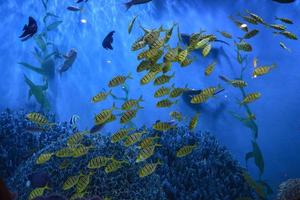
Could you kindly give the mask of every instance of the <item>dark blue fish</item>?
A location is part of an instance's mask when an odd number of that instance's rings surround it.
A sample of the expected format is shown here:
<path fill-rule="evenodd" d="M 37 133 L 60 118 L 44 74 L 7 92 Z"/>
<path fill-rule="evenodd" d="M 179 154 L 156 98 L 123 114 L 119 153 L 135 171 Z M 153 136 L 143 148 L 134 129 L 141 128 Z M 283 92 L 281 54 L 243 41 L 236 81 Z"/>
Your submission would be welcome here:
<path fill-rule="evenodd" d="M 295 2 L 295 0 L 272 0 L 279 3 L 291 3 Z"/>
<path fill-rule="evenodd" d="M 83 9 L 76 7 L 72 6 L 68 6 L 70 7 L 67 7 L 67 9 L 74 12 L 80 11 Z"/>
<path fill-rule="evenodd" d="M 90 130 L 91 135 L 93 133 L 99 132 L 104 126 L 104 124 L 98 124 L 100 125 L 94 125 Z"/>
<path fill-rule="evenodd" d="M 127 10 L 131 8 L 133 5 L 143 4 L 153 1 L 151 0 L 132 0 L 129 2 L 125 3 L 125 5 L 127 9 Z"/>
<path fill-rule="evenodd" d="M 88 2 L 88 0 L 77 0 L 76 4 L 77 3 L 86 2 Z"/>
<path fill-rule="evenodd" d="M 104 39 L 102 43 L 103 48 L 107 49 L 105 50 L 111 49 L 109 50 L 113 50 L 112 44 L 113 42 L 113 35 L 115 32 L 116 31 L 111 31 Z"/>
<path fill-rule="evenodd" d="M 38 28 L 36 20 L 32 17 L 30 15 L 29 20 L 27 25 L 26 23 L 23 29 L 23 32 L 21 36 L 18 37 L 23 39 L 20 40 L 22 41 L 25 41 L 30 38 L 37 32 Z"/>

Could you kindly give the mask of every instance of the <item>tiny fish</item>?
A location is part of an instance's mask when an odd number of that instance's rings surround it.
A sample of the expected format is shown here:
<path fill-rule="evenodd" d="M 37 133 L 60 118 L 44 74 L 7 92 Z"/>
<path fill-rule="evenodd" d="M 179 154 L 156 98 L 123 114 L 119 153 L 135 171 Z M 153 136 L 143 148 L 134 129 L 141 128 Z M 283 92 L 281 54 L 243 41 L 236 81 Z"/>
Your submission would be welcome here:
<path fill-rule="evenodd" d="M 264 20 L 261 18 L 263 17 L 261 17 L 256 14 L 252 13 L 247 10 L 246 11 L 250 16 L 251 17 L 257 21 L 258 23 L 265 24 Z"/>
<path fill-rule="evenodd" d="M 178 60 L 181 62 L 183 62 L 186 58 L 189 52 L 188 53 L 188 49 L 186 49 L 182 51 L 178 54 Z"/>
<path fill-rule="evenodd" d="M 82 177 L 82 174 L 81 173 L 78 175 L 68 177 L 66 181 L 64 182 L 63 187 L 62 189 L 64 190 L 68 190 L 75 186 L 77 183 L 81 175 Z"/>
<path fill-rule="evenodd" d="M 57 151 L 56 150 L 55 156 L 60 158 L 71 157 L 73 155 L 73 151 L 74 149 L 70 147 L 66 147 L 61 149 Z"/>
<path fill-rule="evenodd" d="M 253 92 L 255 93 L 251 93 L 244 97 L 244 98 L 240 104 L 242 105 L 254 102 L 255 101 L 261 97 L 261 93 L 257 92 Z"/>
<path fill-rule="evenodd" d="M 128 29 L 128 33 L 130 34 L 132 30 L 134 24 L 138 16 L 136 15 L 131 21 L 129 24 Z"/>
<path fill-rule="evenodd" d="M 49 124 L 49 123 L 46 117 L 39 113 L 32 112 L 34 113 L 30 113 L 26 115 L 26 118 L 31 121 L 39 125 L 55 125 L 53 124 Z"/>
<path fill-rule="evenodd" d="M 270 70 L 274 68 L 275 67 L 277 66 L 274 64 L 270 66 L 265 66 L 257 67 L 255 68 L 252 74 L 253 78 L 257 78 L 256 77 L 264 75 L 270 72 Z"/>
<path fill-rule="evenodd" d="M 171 75 L 166 75 L 164 74 L 158 77 L 154 80 L 154 85 L 161 85 L 167 83 L 175 76 L 175 72 Z"/>
<path fill-rule="evenodd" d="M 91 146 L 85 146 L 81 144 L 80 146 L 79 144 L 79 147 L 73 149 L 72 155 L 75 159 L 76 158 L 86 155 L 89 151 L 91 149 L 95 147 Z"/>
<path fill-rule="evenodd" d="M 197 147 L 196 143 L 195 145 L 187 145 L 180 148 L 176 153 L 176 157 L 180 157 L 178 158 L 184 157 L 192 153 L 192 151 Z"/>
<path fill-rule="evenodd" d="M 130 130 L 131 132 L 132 128 L 127 128 L 129 129 L 122 128 L 124 129 L 121 129 L 112 135 L 111 140 L 112 143 L 115 143 L 120 141 L 124 139 L 128 134 Z"/>
<path fill-rule="evenodd" d="M 68 6 L 67 8 L 69 11 L 78 12 L 78 11 L 82 11 L 82 8 L 77 7 L 73 6 Z"/>
<path fill-rule="evenodd" d="M 111 117 L 112 115 L 112 111 L 116 109 L 115 104 L 114 102 L 112 108 L 108 109 L 106 109 L 102 110 L 99 114 L 95 116 L 95 124 L 98 125 L 106 123 Z"/>
<path fill-rule="evenodd" d="M 178 121 L 182 121 L 183 118 L 182 113 L 181 113 L 177 111 L 172 111 L 172 113 L 171 111 L 169 115 L 174 119 Z"/>
<path fill-rule="evenodd" d="M 159 131 L 165 131 L 169 130 L 176 127 L 174 127 L 174 126 L 167 122 L 157 122 L 153 125 L 153 129 Z"/>
<path fill-rule="evenodd" d="M 89 184 L 91 180 L 91 176 L 95 173 L 93 172 L 88 173 L 90 174 L 82 175 L 80 176 L 76 185 L 76 193 L 79 194 L 77 193 L 82 193 L 84 190 L 85 192 L 85 190 Z"/>
<path fill-rule="evenodd" d="M 172 90 L 169 95 L 170 98 L 174 98 L 178 97 L 182 95 L 184 91 L 188 90 L 187 85 L 183 88 L 179 87 L 175 88 L 176 87 L 172 86 Z"/>
<path fill-rule="evenodd" d="M 43 164 L 50 160 L 51 158 L 54 154 L 55 153 L 45 153 L 41 154 L 38 158 L 37 157 L 36 164 Z"/>
<path fill-rule="evenodd" d="M 282 48 L 290 52 L 291 52 L 291 49 L 287 48 L 287 47 L 283 42 L 279 42 L 281 48 Z"/>
<path fill-rule="evenodd" d="M 155 91 L 154 96 L 156 98 L 162 97 L 168 95 L 170 93 L 171 89 L 170 87 L 165 87 L 163 86 L 161 87 L 157 90 Z"/>
<path fill-rule="evenodd" d="M 155 141 L 161 138 L 159 137 L 161 136 L 154 136 L 152 137 L 148 137 L 144 139 L 140 142 L 138 146 L 140 147 L 138 148 L 145 148 L 149 147 L 153 145 L 155 145 Z"/>
<path fill-rule="evenodd" d="M 130 164 L 126 161 L 121 161 L 117 160 L 114 158 L 113 157 L 111 163 L 109 163 L 105 168 L 105 172 L 108 173 L 106 174 L 114 172 L 121 168 L 122 166 L 123 168 L 123 163 L 128 164 Z"/>
<path fill-rule="evenodd" d="M 141 62 L 137 67 L 136 71 L 139 72 L 146 71 L 144 70 L 149 70 L 151 67 L 151 62 L 148 60 L 145 60 L 141 61 Z"/>
<path fill-rule="evenodd" d="M 129 110 L 134 107 L 139 107 L 139 103 L 144 101 L 143 98 L 142 94 L 138 99 L 130 99 L 124 102 L 121 107 L 122 110 Z"/>
<path fill-rule="evenodd" d="M 110 95 L 112 94 L 112 90 L 107 91 L 109 92 L 101 92 L 96 95 L 93 97 L 92 98 L 92 103 L 96 103 L 104 100 Z"/>
<path fill-rule="evenodd" d="M 189 129 L 190 131 L 195 129 L 198 123 L 198 121 L 200 114 L 198 111 L 191 119 L 189 123 Z"/>
<path fill-rule="evenodd" d="M 209 44 L 205 46 L 202 51 L 202 56 L 205 57 L 209 54 L 212 48 L 211 44 Z"/>
<path fill-rule="evenodd" d="M 51 190 L 51 188 L 47 185 L 43 187 L 36 188 L 30 192 L 28 199 L 31 200 L 33 200 L 44 195 L 45 190 Z"/>
<path fill-rule="evenodd" d="M 138 173 L 141 178 L 151 175 L 156 170 L 157 166 L 163 164 L 159 161 L 155 162 L 157 163 L 148 163 L 143 166 L 139 171 Z"/>
<path fill-rule="evenodd" d="M 268 26 L 270 26 L 270 27 L 276 30 L 283 31 L 287 30 L 286 29 L 286 26 L 279 24 L 272 24 Z"/>
<path fill-rule="evenodd" d="M 276 20 L 279 20 L 284 23 L 289 24 L 293 24 L 293 21 L 287 18 L 285 18 L 275 17 Z"/>
<path fill-rule="evenodd" d="M 109 81 L 108 86 L 110 87 L 114 87 L 124 84 L 127 79 L 133 79 L 131 76 L 130 72 L 127 76 L 124 76 L 120 75 L 115 77 Z"/>
<path fill-rule="evenodd" d="M 127 137 L 125 141 L 124 140 L 124 144 L 127 148 L 128 147 L 140 141 L 141 137 L 146 133 L 148 132 L 145 130 L 143 131 L 134 133 L 128 136 Z"/>
<path fill-rule="evenodd" d="M 98 156 L 96 157 L 95 157 L 88 162 L 88 166 L 86 166 L 90 169 L 96 169 L 106 166 L 108 162 L 112 159 L 112 157 Z"/>
<path fill-rule="evenodd" d="M 218 32 L 224 37 L 230 39 L 232 39 L 232 35 L 224 31 L 216 31 Z"/>
<path fill-rule="evenodd" d="M 238 50 L 244 51 L 247 52 L 251 52 L 252 50 L 252 46 L 248 43 L 244 42 L 246 41 L 241 41 L 240 43 L 236 43 L 235 41 L 235 45 L 236 45 Z"/>
<path fill-rule="evenodd" d="M 172 101 L 171 101 L 168 99 L 165 99 L 161 100 L 156 103 L 156 107 L 161 108 L 165 108 L 170 107 L 174 104 L 177 104 L 178 102 L 178 100 Z"/>
<path fill-rule="evenodd" d="M 139 151 L 136 161 L 136 163 L 144 161 L 149 158 L 154 154 L 155 148 L 155 147 L 160 146 L 162 145 L 158 144 L 153 144 L 153 145 L 143 148 Z"/>
<path fill-rule="evenodd" d="M 287 31 L 284 31 L 280 32 L 275 32 L 273 33 L 277 35 L 280 34 L 284 36 L 289 39 L 294 40 L 298 40 L 298 38 L 294 33 Z"/>
<path fill-rule="evenodd" d="M 249 39 L 255 36 L 259 33 L 259 30 L 255 29 L 253 30 L 248 32 L 244 34 L 243 38 L 245 39 Z"/>
<path fill-rule="evenodd" d="M 210 76 L 212 73 L 217 63 L 215 62 L 214 62 L 210 64 L 206 67 L 205 71 L 204 75 L 205 73 L 205 76 Z"/>
<path fill-rule="evenodd" d="M 155 72 L 150 72 L 152 71 L 149 72 L 144 76 L 141 78 L 140 83 L 141 85 L 145 85 L 152 81 L 155 77 L 157 73 Z"/>

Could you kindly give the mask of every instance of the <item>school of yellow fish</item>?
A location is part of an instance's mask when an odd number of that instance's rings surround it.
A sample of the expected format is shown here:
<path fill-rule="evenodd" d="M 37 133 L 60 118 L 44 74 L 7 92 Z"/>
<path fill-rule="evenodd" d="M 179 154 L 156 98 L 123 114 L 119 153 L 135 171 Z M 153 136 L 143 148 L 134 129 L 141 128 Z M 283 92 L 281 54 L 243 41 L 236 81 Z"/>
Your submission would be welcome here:
<path fill-rule="evenodd" d="M 188 90 L 187 85 L 184 87 L 176 87 L 174 83 L 170 86 L 166 86 L 175 78 L 175 73 L 170 73 L 173 67 L 176 63 L 181 67 L 186 67 L 192 64 L 195 59 L 191 56 L 192 51 L 200 50 L 203 57 L 208 57 L 213 47 L 214 42 L 218 40 L 216 35 L 212 34 L 207 34 L 203 31 L 191 34 L 188 46 L 180 46 L 181 36 L 178 28 L 178 46 L 172 47 L 168 44 L 174 32 L 174 28 L 179 25 L 174 23 L 168 30 L 161 26 L 157 29 L 147 29 L 139 25 L 143 33 L 131 46 L 131 50 L 135 52 L 138 51 L 137 58 L 140 62 L 136 69 L 136 73 L 143 73 L 142 77 L 139 81 L 141 86 L 152 83 L 157 88 L 152 96 L 156 99 L 163 98 L 158 100 L 155 106 L 159 109 L 164 108 L 169 108 L 177 104 L 184 91 Z M 138 170 L 137 175 L 142 178 L 153 174 L 159 165 L 163 165 L 163 161 L 149 162 L 147 160 L 154 155 L 161 145 L 159 143 L 160 135 L 150 136 L 146 127 L 142 127 L 140 131 L 135 131 L 134 127 L 124 127 L 114 132 L 111 136 L 111 143 L 120 143 L 129 149 L 134 146 L 138 148 L 138 152 L 135 163 L 131 163 L 126 160 L 118 160 L 114 156 L 100 155 L 91 159 L 85 167 L 89 170 L 85 173 L 80 172 L 76 175 L 71 176 L 66 179 L 62 186 L 62 190 L 68 190 L 76 187 L 76 191 L 71 199 L 82 197 L 86 194 L 86 190 L 92 179 L 95 170 L 103 170 L 108 174 L 116 172 L 125 166 L 143 162 L 146 163 Z M 238 53 L 237 61 L 242 62 L 241 52 L 250 52 L 254 49 L 248 41 L 260 34 L 258 29 L 250 30 L 250 25 L 255 26 L 261 25 L 269 29 L 274 30 L 274 35 L 281 35 L 292 40 L 297 40 L 297 36 L 293 33 L 287 30 L 286 26 L 282 24 L 267 24 L 261 17 L 256 14 L 247 11 L 245 16 L 240 15 L 243 21 L 239 21 L 230 16 L 230 18 L 240 30 L 246 33 L 241 37 L 237 37 L 238 42 L 233 39 L 233 35 L 224 31 L 216 31 L 227 40 L 231 40 Z M 102 109 L 94 118 L 94 125 L 102 125 L 119 119 L 120 124 L 127 125 L 134 119 L 143 108 L 140 104 L 144 101 L 142 94 L 139 98 L 128 99 L 118 108 L 114 102 L 110 108 Z M 68 158 L 78 158 L 86 155 L 95 149 L 94 145 L 86 146 L 81 143 L 88 131 L 75 133 L 69 137 L 65 146 L 54 152 L 46 152 L 40 155 L 36 160 L 36 164 L 40 165 L 45 163 L 54 157 L 65 159 Z M 133 78 L 130 72 L 126 75 L 117 75 L 110 80 L 107 85 L 108 91 L 100 92 L 91 98 L 91 103 L 99 103 L 108 99 L 112 94 L 113 89 L 121 86 Z M 205 88 L 198 94 L 192 98 L 190 103 L 195 104 L 205 103 L 214 96 L 216 92 L 223 88 L 219 83 Z M 200 115 L 198 111 L 189 120 L 180 111 L 172 111 L 169 116 L 177 123 L 188 120 L 187 125 L 190 131 L 196 129 Z M 262 66 L 258 66 L 258 61 L 255 57 L 253 61 L 253 68 L 251 77 L 256 78 L 266 75 L 275 68 L 275 64 Z M 39 126 L 48 126 L 50 127 L 56 124 L 50 123 L 41 113 L 28 113 L 26 118 Z M 187 144 L 180 147 L 175 153 L 177 158 L 181 158 L 189 155 L 202 144 Z M 176 123 L 157 120 L 151 128 L 157 131 L 163 132 L 176 128 Z M 239 78 L 233 79 L 228 78 L 223 75 L 219 75 L 220 79 L 236 88 L 242 88 L 247 87 L 248 83 Z M 245 95 L 243 99 L 240 101 L 240 105 L 248 104 L 258 100 L 261 96 L 261 92 L 252 92 Z M 29 194 L 29 199 L 33 199 L 44 194 L 45 191 L 51 189 L 47 186 L 35 189 Z M 204 69 L 204 75 L 208 77 L 214 72 L 218 64 L 215 60 L 211 60 L 210 64 Z M 290 19 L 276 17 L 277 20 L 285 24 L 294 24 Z M 135 16 L 129 24 L 128 33 L 132 32 L 137 16 Z M 71 164 L 65 160 L 59 165 L 62 170 L 68 167 Z M 279 46 L 290 51 L 282 41 Z M 116 110 L 121 113 L 115 114 Z"/>

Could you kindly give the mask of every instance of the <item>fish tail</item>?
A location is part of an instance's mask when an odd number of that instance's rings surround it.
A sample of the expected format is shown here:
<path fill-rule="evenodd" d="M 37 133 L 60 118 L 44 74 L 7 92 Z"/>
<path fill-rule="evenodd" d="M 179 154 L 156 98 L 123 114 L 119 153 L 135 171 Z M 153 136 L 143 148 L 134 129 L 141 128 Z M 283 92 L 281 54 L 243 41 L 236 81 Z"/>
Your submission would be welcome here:
<path fill-rule="evenodd" d="M 138 100 L 138 102 L 143 102 L 144 101 L 143 96 L 144 95 L 141 95 Z"/>
<path fill-rule="evenodd" d="M 126 78 L 131 79 L 133 79 L 131 72 L 130 71 Z"/>
<path fill-rule="evenodd" d="M 223 75 L 219 75 L 219 78 L 224 81 L 226 82 L 230 82 L 230 80 L 226 77 Z"/>
<path fill-rule="evenodd" d="M 124 4 L 126 8 L 126 10 L 129 10 L 133 4 L 132 2 L 128 2 Z"/>

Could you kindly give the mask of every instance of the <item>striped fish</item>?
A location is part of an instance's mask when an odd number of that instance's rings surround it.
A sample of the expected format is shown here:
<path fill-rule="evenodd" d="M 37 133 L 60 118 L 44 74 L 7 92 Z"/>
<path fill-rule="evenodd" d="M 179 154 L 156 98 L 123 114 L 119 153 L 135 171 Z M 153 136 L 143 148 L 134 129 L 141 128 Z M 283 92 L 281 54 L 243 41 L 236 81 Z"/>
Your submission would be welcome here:
<path fill-rule="evenodd" d="M 157 166 L 163 164 L 159 161 L 155 162 L 157 163 L 148 163 L 143 166 L 139 171 L 138 173 L 141 178 L 151 175 L 156 170 Z"/>
<path fill-rule="evenodd" d="M 159 144 L 155 144 L 150 146 L 149 146 L 141 149 L 138 154 L 136 161 L 137 163 L 140 162 L 144 161 L 149 158 L 154 154 L 155 148 L 155 147 L 159 146 L 163 146 Z"/>
<path fill-rule="evenodd" d="M 96 169 L 106 166 L 107 164 L 112 158 L 103 156 L 98 156 L 92 159 L 88 162 L 88 166 L 86 166 L 90 169 Z"/>
<path fill-rule="evenodd" d="M 76 185 L 76 193 L 82 193 L 84 190 L 85 192 L 85 190 L 89 184 L 91 180 L 91 176 L 95 173 L 93 172 L 91 172 L 88 174 L 80 176 Z"/>
<path fill-rule="evenodd" d="M 158 77 L 154 80 L 154 85 L 161 85 L 167 83 L 175 76 L 175 72 L 171 75 L 166 75 L 164 74 Z"/>
<path fill-rule="evenodd" d="M 196 144 L 194 145 L 187 145 L 182 147 L 176 152 L 176 156 L 180 158 L 183 157 L 184 157 L 190 154 L 197 146 Z"/>
<path fill-rule="evenodd" d="M 49 123 L 46 117 L 39 113 L 33 112 L 32 113 L 28 113 L 26 116 L 27 119 L 39 125 L 55 125 L 53 124 L 49 124 Z"/>
<path fill-rule="evenodd" d="M 191 130 L 195 129 L 198 123 L 198 119 L 200 114 L 198 111 L 191 119 L 189 125 L 189 130 Z"/>
<path fill-rule="evenodd" d="M 127 79 L 134 79 L 131 77 L 131 73 L 130 73 L 126 76 L 124 76 L 120 75 L 113 78 L 109 81 L 108 86 L 110 87 L 114 87 L 124 84 Z"/>
<path fill-rule="evenodd" d="M 53 153 L 45 153 L 41 154 L 38 158 L 37 157 L 36 164 L 43 164 L 51 159 L 51 157 L 55 154 Z"/>
<path fill-rule="evenodd" d="M 121 161 L 117 160 L 114 158 L 112 158 L 112 161 L 105 167 L 105 171 L 107 174 L 110 173 L 114 172 L 123 167 L 123 163 L 130 164 L 126 161 Z"/>
<path fill-rule="evenodd" d="M 64 190 L 68 190 L 75 186 L 77 183 L 79 179 L 82 175 L 81 173 L 78 175 L 68 177 L 66 181 L 64 182 L 63 187 L 62 189 Z"/>
<path fill-rule="evenodd" d="M 33 200 L 44 195 L 45 190 L 51 190 L 51 188 L 47 185 L 43 187 L 36 188 L 32 191 L 30 193 L 28 198 L 29 200 Z"/>
<path fill-rule="evenodd" d="M 125 128 L 121 129 L 112 135 L 111 140 L 112 143 L 114 143 L 118 142 L 122 140 L 128 135 L 129 131 L 133 130 L 133 128 Z"/>
<path fill-rule="evenodd" d="M 125 146 L 128 147 L 135 144 L 135 143 L 139 142 L 142 136 L 146 133 L 148 132 L 145 130 L 143 131 L 134 133 L 128 136 L 127 137 L 124 143 Z"/>
<path fill-rule="evenodd" d="M 138 148 L 144 148 L 152 146 L 155 144 L 155 140 L 159 139 L 161 137 L 159 136 L 152 136 L 154 137 L 149 137 L 144 139 L 140 142 L 138 146 L 140 147 Z"/>
<path fill-rule="evenodd" d="M 171 88 L 169 87 L 165 87 L 163 86 L 161 87 L 157 90 L 155 91 L 154 96 L 155 98 L 162 97 L 169 94 L 171 90 Z"/>

